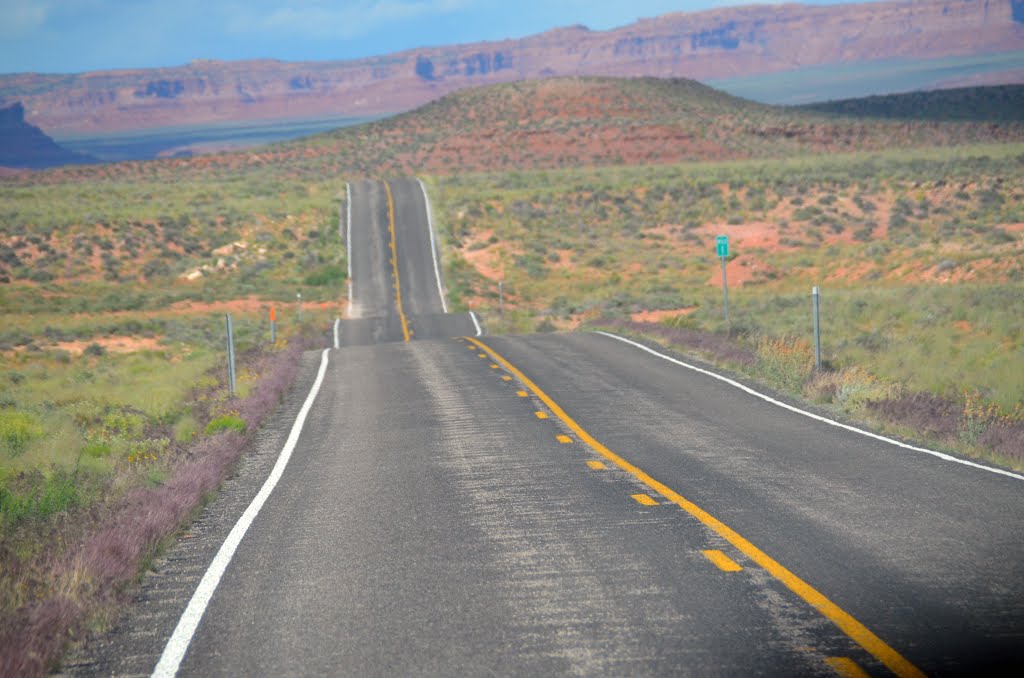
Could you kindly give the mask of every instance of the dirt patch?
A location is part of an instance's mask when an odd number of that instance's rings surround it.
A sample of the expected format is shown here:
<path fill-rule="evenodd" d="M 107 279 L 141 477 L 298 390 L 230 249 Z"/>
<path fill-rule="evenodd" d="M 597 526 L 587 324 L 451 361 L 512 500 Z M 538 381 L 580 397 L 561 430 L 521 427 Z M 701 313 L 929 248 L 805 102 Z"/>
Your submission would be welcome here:
<path fill-rule="evenodd" d="M 504 243 L 493 245 L 486 245 L 494 235 L 494 229 L 486 229 L 475 232 L 463 241 L 463 246 L 459 251 L 462 256 L 480 275 L 493 281 L 504 280 L 504 266 L 501 259 L 503 254 L 515 255 L 519 252 L 510 248 Z"/>
<path fill-rule="evenodd" d="M 751 255 L 741 255 L 732 260 L 727 262 L 726 268 L 727 272 L 727 281 L 730 286 L 741 286 L 762 281 L 776 274 L 775 270 L 764 262 Z M 719 266 L 707 281 L 707 285 L 722 288 L 722 274 Z"/>
<path fill-rule="evenodd" d="M 642 323 L 656 323 L 671 318 L 688 315 L 696 311 L 698 307 L 694 306 L 680 309 L 664 310 L 647 310 L 634 313 L 630 315 L 632 321 Z"/>
<path fill-rule="evenodd" d="M 848 266 L 839 266 L 830 274 L 826 278 L 827 281 L 847 281 L 849 282 L 862 280 L 875 270 L 875 264 L 870 261 L 864 261 Z"/>
<path fill-rule="evenodd" d="M 184 313 L 226 313 L 230 312 L 243 313 L 259 312 L 268 309 L 272 306 L 283 307 L 287 305 L 279 302 L 264 300 L 254 297 L 224 301 L 212 302 L 183 301 L 172 304 L 168 309 L 173 312 Z"/>
<path fill-rule="evenodd" d="M 54 347 L 74 355 L 82 355 L 88 346 L 95 344 L 101 346 L 109 353 L 132 353 L 142 351 L 160 351 L 166 348 L 160 344 L 160 338 L 150 337 L 115 336 L 113 337 L 101 337 L 84 341 L 79 340 L 62 342 L 57 342 Z"/>

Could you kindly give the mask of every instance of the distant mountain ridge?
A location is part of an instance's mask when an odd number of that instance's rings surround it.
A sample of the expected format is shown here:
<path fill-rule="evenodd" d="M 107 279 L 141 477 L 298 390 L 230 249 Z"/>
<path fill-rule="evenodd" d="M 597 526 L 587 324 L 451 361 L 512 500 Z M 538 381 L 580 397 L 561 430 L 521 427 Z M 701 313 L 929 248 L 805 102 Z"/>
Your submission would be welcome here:
<path fill-rule="evenodd" d="M 182 67 L 98 72 L 75 75 L 23 74 L 0 76 L 0 102 L 23 100 L 29 119 L 58 136 L 248 120 L 294 119 L 327 115 L 360 116 L 407 111 L 458 89 L 509 81 L 571 75 L 683 77 L 704 80 L 785 71 L 816 65 L 903 58 L 920 59 L 1024 51 L 1024 0 L 900 0 L 888 2 L 823 6 L 791 4 L 750 6 L 663 15 L 609 31 L 593 31 L 577 25 L 521 39 L 411 50 L 385 56 L 349 61 L 289 63 L 268 60 L 236 62 L 196 61 Z"/>
<path fill-rule="evenodd" d="M 138 178 L 139 173 L 171 168 L 176 180 L 197 181 L 213 174 L 255 171 L 266 166 L 289 167 L 312 176 L 389 176 L 425 173 L 436 175 L 477 172 L 513 173 L 498 182 L 516 184 L 514 172 L 544 169 L 650 165 L 777 158 L 981 144 L 1024 144 L 1024 121 L 1017 119 L 942 120 L 857 117 L 790 106 L 774 106 L 741 99 L 689 79 L 569 77 L 496 84 L 457 91 L 412 111 L 362 125 L 348 127 L 249 150 L 165 159 L 149 168 L 141 163 L 123 162 L 104 166 L 103 177 L 114 180 Z M 968 89 L 954 95 L 984 111 L 1021 97 L 1024 88 L 1008 94 L 992 87 Z M 89 168 L 65 167 L 29 179 L 33 182 L 89 181 L 97 175 Z M 900 112 L 904 95 L 891 97 L 886 106 Z M 17 176 L 8 182 L 30 181 Z"/>
<path fill-rule="evenodd" d="M 38 128 L 25 122 L 24 115 L 24 108 L 20 102 L 4 108 L 0 108 L 0 167 L 36 169 L 40 169 L 70 164 L 82 164 L 96 162 L 95 158 L 68 150 L 60 146 Z"/>

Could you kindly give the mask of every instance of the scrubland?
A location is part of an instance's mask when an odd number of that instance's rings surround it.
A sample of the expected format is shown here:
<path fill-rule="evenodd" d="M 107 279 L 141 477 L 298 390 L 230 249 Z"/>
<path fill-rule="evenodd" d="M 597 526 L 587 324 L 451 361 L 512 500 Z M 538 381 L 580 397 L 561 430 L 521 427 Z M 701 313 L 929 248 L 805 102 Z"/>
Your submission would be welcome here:
<path fill-rule="evenodd" d="M 442 240 L 446 282 L 454 307 L 479 311 L 491 333 L 603 328 L 640 336 L 737 372 L 829 412 L 934 445 L 1016 468 L 1024 466 L 1024 139 L 1020 88 L 998 92 L 999 115 L 991 118 L 909 120 L 900 99 L 845 106 L 831 112 L 782 109 L 745 102 L 687 81 L 564 79 L 464 91 L 393 119 L 245 152 L 70 168 L 0 177 L 0 501 L 0 673 L 38 673 L 55 666 L 66 643 L 109 625 L 121 593 L 236 464 L 255 429 L 287 390 L 302 348 L 325 345 L 328 322 L 343 313 L 346 263 L 339 231 L 346 179 L 418 174 L 427 180 Z M 234 316 L 240 360 L 238 395 L 226 393 L 223 314 Z M 810 287 L 821 287 L 825 370 L 811 369 Z M 720 271 L 713 240 L 729 234 L 730 320 L 722 318 Z M 967 100 L 957 111 L 979 110 L 994 95 L 975 90 L 926 99 L 930 111 Z M 272 346 L 267 322 L 271 306 L 277 310 L 281 341 Z M 840 116 L 835 111 L 874 115 L 897 110 L 895 119 Z M 504 282 L 505 309 L 498 308 L 497 282 Z M 303 323 L 298 320 L 296 292 L 303 297 Z"/>
<path fill-rule="evenodd" d="M 446 267 L 456 301 L 483 314 L 492 332 L 612 327 L 656 337 L 685 349 L 684 333 L 665 334 L 670 328 L 702 332 L 746 350 L 744 359 L 723 362 L 790 393 L 916 439 L 1021 468 L 1024 458 L 1024 145 L 1006 144 L 726 163 L 695 163 L 670 166 L 447 176 L 434 181 L 439 223 L 449 246 Z M 824 371 L 813 372 L 811 287 L 821 287 Z M 719 234 L 729 235 L 729 322 L 724 321 L 720 263 L 713 248 Z M 505 287 L 504 314 L 499 313 L 497 281 Z M 912 402 L 931 415 L 910 417 Z M 714 360 L 715 352 L 696 352 Z"/>
<path fill-rule="evenodd" d="M 222 175 L 161 161 L 18 176 L 0 185 L 0 303 L 6 322 L 0 330 L 0 649 L 0 674 L 36 673 L 53 666 L 66 642 L 104 628 L 114 616 L 120 593 L 230 472 L 263 419 L 285 395 L 303 347 L 325 345 L 322 333 L 342 310 L 345 263 L 339 228 L 345 182 L 298 180 L 260 166 Z M 232 314 L 239 365 L 236 394 L 227 392 L 225 316 Z M 269 311 L 277 313 L 277 342 L 270 342 Z M 302 320 L 298 318 L 297 293 L 302 293 Z"/>

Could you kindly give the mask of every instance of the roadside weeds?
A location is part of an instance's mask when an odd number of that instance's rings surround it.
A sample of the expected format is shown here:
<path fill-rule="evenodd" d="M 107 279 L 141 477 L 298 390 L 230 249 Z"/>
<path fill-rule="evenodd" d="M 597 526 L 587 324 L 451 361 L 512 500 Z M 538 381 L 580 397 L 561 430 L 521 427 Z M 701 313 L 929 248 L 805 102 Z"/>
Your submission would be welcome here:
<path fill-rule="evenodd" d="M 225 480 L 253 440 L 261 422 L 277 407 L 296 376 L 302 352 L 313 342 L 294 336 L 284 350 L 254 354 L 251 367 L 261 375 L 246 397 L 227 402 L 245 426 L 244 431 L 230 429 L 212 433 L 190 446 L 163 484 L 132 489 L 111 507 L 96 506 L 76 518 L 85 525 L 68 531 L 65 548 L 52 548 L 23 560 L 13 553 L 0 554 L 19 569 L 9 581 L 25 590 L 20 607 L 0 620 L 0 675 L 40 675 L 56 667 L 65 648 L 92 628 L 104 627 L 115 614 L 124 590 L 135 582 L 150 561 L 195 514 Z"/>

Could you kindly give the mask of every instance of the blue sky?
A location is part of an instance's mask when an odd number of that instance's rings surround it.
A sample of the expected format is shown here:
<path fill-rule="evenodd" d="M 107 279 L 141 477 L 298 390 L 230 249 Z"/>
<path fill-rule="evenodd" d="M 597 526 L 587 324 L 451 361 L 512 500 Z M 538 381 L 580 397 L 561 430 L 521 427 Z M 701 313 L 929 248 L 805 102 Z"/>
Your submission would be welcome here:
<path fill-rule="evenodd" d="M 599 0 L 0 0 L 0 73 L 31 72 L 68 73 L 104 69 L 179 65 L 195 59 L 235 59 L 268 58 L 295 61 L 357 58 L 424 46 L 521 37 L 559 26 L 582 24 L 600 31 L 671 11 L 690 11 L 741 3 L 727 0 L 634 0 L 608 2 Z"/>

